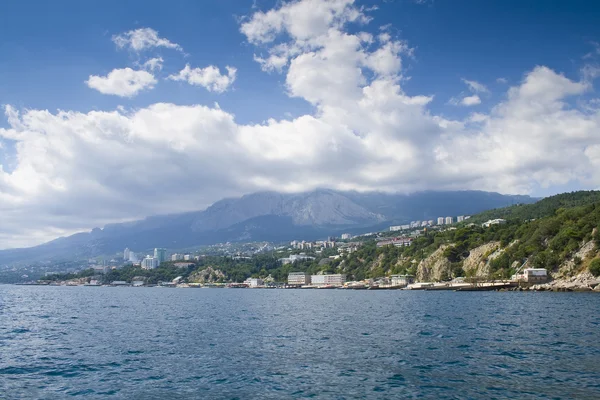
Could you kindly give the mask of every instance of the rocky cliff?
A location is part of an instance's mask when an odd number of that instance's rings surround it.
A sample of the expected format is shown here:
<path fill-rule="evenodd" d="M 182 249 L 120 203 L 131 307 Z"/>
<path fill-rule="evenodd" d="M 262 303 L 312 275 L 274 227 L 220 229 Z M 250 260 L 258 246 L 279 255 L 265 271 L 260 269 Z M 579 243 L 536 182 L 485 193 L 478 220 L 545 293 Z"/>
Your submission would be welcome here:
<path fill-rule="evenodd" d="M 448 280 L 451 276 L 451 263 L 443 254 L 448 245 L 442 245 L 433 253 L 428 257 L 422 260 L 419 264 L 417 270 L 417 280 L 421 282 L 439 281 Z"/>

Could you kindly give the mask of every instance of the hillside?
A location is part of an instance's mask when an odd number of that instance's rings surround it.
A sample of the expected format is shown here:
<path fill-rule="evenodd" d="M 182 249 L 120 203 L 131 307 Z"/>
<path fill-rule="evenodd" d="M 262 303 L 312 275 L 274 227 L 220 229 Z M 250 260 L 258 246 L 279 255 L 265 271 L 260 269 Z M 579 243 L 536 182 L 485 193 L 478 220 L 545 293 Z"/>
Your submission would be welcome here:
<path fill-rule="evenodd" d="M 600 237 L 597 230 L 600 225 L 600 192 L 574 192 L 551 197 L 534 204 L 489 211 L 475 216 L 457 229 L 430 233 L 415 240 L 410 247 L 400 248 L 389 246 L 377 249 L 373 243 L 368 244 L 338 263 L 336 268 L 358 278 L 394 273 L 406 273 L 415 275 L 421 280 L 445 280 L 460 276 L 477 276 L 491 278 L 508 278 L 526 261 L 528 266 L 546 268 L 556 277 L 569 277 L 586 270 L 596 256 Z M 477 222 L 500 217 L 508 219 L 506 224 L 483 228 Z"/>
<path fill-rule="evenodd" d="M 489 209 L 524 202 L 534 202 L 532 198 L 525 196 L 512 196 L 477 191 L 425 192 L 406 195 L 402 194 L 343 192 L 321 189 L 306 193 L 288 194 L 269 192 L 251 194 L 235 199 L 225 199 L 217 202 L 205 210 L 178 214 L 148 217 L 142 220 L 110 225 L 62 238 L 31 248 L 0 251 L 0 266 L 30 263 L 37 261 L 53 261 L 82 259 L 121 252 L 126 246 L 141 253 L 155 247 L 178 249 L 221 242 L 268 241 L 280 242 L 295 239 L 314 240 L 332 235 L 337 236 L 344 232 L 357 233 L 382 230 L 392 224 L 403 223 L 413 220 L 434 219 L 439 216 L 472 214 Z"/>

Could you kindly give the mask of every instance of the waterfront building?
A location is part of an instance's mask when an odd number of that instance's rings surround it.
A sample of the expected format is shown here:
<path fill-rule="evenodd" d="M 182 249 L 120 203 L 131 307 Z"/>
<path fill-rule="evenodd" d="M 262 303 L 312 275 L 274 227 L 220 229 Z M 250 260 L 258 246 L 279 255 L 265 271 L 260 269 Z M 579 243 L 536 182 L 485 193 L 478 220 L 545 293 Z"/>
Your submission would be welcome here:
<path fill-rule="evenodd" d="M 443 225 L 444 223 L 444 217 L 438 217 L 437 220 L 437 225 Z"/>
<path fill-rule="evenodd" d="M 394 286 L 406 286 L 410 284 L 414 283 L 414 277 L 410 275 L 391 275 L 391 285 Z"/>
<path fill-rule="evenodd" d="M 311 277 L 308 273 L 304 272 L 292 272 L 288 274 L 288 284 L 291 285 L 295 285 L 299 286 L 312 284 L 311 283 Z"/>
<path fill-rule="evenodd" d="M 450 225 L 453 224 L 453 217 L 449 216 L 445 218 L 445 223 L 446 225 Z"/>
<path fill-rule="evenodd" d="M 346 274 L 327 274 L 325 275 L 313 275 L 310 277 L 312 285 L 319 286 L 343 286 L 346 280 Z"/>
<path fill-rule="evenodd" d="M 264 282 L 262 279 L 258 278 L 249 278 L 244 281 L 244 284 L 248 285 L 248 287 L 253 288 L 264 286 Z"/>
<path fill-rule="evenodd" d="M 144 269 L 152 269 L 157 268 L 160 264 L 158 259 L 154 257 L 152 257 L 148 255 L 147 257 L 143 259 L 141 263 L 141 267 Z"/>
<path fill-rule="evenodd" d="M 154 251 L 154 259 L 155 257 L 158 261 L 158 262 L 160 266 L 160 263 L 167 261 L 166 249 L 162 248 L 155 248 Z"/>
<path fill-rule="evenodd" d="M 464 216 L 460 215 L 462 216 L 457 216 L 457 222 L 463 222 L 464 220 Z"/>
<path fill-rule="evenodd" d="M 513 280 L 522 281 L 529 283 L 545 283 L 548 279 L 547 270 L 543 268 L 525 268 L 522 273 L 513 276 Z"/>

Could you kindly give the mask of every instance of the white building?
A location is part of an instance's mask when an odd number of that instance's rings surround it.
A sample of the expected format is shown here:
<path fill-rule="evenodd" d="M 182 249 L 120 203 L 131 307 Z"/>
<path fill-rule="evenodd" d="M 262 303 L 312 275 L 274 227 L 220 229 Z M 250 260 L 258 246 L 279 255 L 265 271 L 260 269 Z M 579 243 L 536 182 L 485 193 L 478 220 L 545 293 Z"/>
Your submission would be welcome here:
<path fill-rule="evenodd" d="M 352 238 L 352 235 L 348 233 L 345 233 L 341 235 L 341 239 L 343 240 L 347 240 Z"/>
<path fill-rule="evenodd" d="M 131 252 L 129 248 L 125 248 L 124 252 L 123 253 L 123 258 L 125 261 L 129 261 L 130 260 Z"/>
<path fill-rule="evenodd" d="M 512 276 L 513 280 L 522 281 L 530 283 L 541 283 L 546 282 L 548 278 L 547 274 L 547 270 L 543 268 L 525 268 L 522 273 Z"/>
<path fill-rule="evenodd" d="M 176 253 L 171 256 L 171 261 L 176 261 L 183 260 L 183 255 L 181 254 Z"/>
<path fill-rule="evenodd" d="M 312 275 L 310 278 L 312 285 L 319 286 L 343 286 L 346 280 L 346 274 L 328 274 L 326 275 Z"/>
<path fill-rule="evenodd" d="M 391 285 L 394 286 L 406 286 L 410 284 L 414 283 L 414 277 L 409 275 L 391 275 Z"/>
<path fill-rule="evenodd" d="M 304 272 L 291 272 L 288 276 L 288 284 L 291 285 L 299 285 L 297 286 L 305 285 L 309 285 L 311 282 L 311 277 L 308 273 Z"/>
<path fill-rule="evenodd" d="M 249 286 L 249 287 L 253 288 L 260 287 L 264 286 L 264 282 L 262 279 L 258 278 L 249 278 L 243 282 Z"/>
<path fill-rule="evenodd" d="M 437 225 L 443 225 L 444 223 L 444 217 L 438 217 L 437 220 Z"/>
<path fill-rule="evenodd" d="M 506 220 L 502 219 L 495 219 L 493 220 L 489 220 L 483 223 L 482 226 L 482 227 L 486 228 L 492 226 L 492 225 L 496 225 L 505 224 L 506 222 Z"/>
<path fill-rule="evenodd" d="M 450 225 L 453 224 L 453 217 L 449 216 L 445 218 L 445 223 L 446 225 Z"/>
<path fill-rule="evenodd" d="M 141 267 L 144 269 L 152 269 L 157 268 L 160 264 L 158 259 L 149 255 L 147 257 L 143 259 L 141 263 Z"/>
<path fill-rule="evenodd" d="M 463 222 L 464 220 L 464 216 L 460 215 L 462 216 L 457 216 L 457 222 Z"/>
<path fill-rule="evenodd" d="M 183 260 L 188 261 L 192 260 L 191 259 L 191 255 L 190 254 L 186 254 L 183 256 Z"/>

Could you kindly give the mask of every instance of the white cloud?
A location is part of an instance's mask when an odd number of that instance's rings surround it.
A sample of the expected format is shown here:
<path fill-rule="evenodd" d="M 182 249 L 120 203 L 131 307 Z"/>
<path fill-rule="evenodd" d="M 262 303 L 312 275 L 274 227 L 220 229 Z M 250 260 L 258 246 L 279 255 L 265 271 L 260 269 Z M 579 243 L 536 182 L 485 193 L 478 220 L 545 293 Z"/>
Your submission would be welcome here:
<path fill-rule="evenodd" d="M 168 39 L 159 37 L 158 32 L 150 28 L 138 28 L 140 29 L 133 30 L 117 35 L 113 35 L 112 39 L 118 48 L 129 48 L 134 51 L 138 52 L 157 47 L 162 47 L 174 49 L 179 51 L 183 51 L 181 46 L 168 40 Z"/>
<path fill-rule="evenodd" d="M 496 79 L 496 82 L 500 84 L 506 84 L 508 83 L 508 79 L 507 79 L 503 77 L 500 77 Z"/>
<path fill-rule="evenodd" d="M 133 97 L 143 90 L 152 89 L 157 82 L 153 74 L 143 70 L 134 70 L 130 68 L 125 68 L 121 69 L 114 69 L 106 76 L 102 76 L 90 75 L 88 80 L 85 83 L 91 88 L 97 90 L 103 94 L 114 95 L 122 97 Z"/>
<path fill-rule="evenodd" d="M 393 40 L 366 42 L 348 23 L 363 23 L 369 18 L 349 1 L 316 2 L 304 0 L 250 16 L 241 28 L 250 42 L 257 43 L 266 54 L 286 57 L 279 69 L 284 76 L 287 93 L 314 105 L 314 113 L 256 124 L 240 124 L 231 113 L 216 106 L 159 103 L 128 111 L 124 109 L 91 112 L 27 110 L 21 115 L 10 105 L 5 111 L 10 128 L 0 130 L 0 138 L 16 141 L 17 163 L 11 172 L 0 169 L 0 247 L 29 244 L 81 229 L 156 214 L 199 209 L 223 197 L 261 190 L 296 191 L 325 187 L 338 189 L 404 191 L 431 189 L 476 189 L 529 194 L 534 188 L 576 182 L 582 187 L 600 186 L 600 102 L 588 101 L 583 109 L 573 100 L 593 89 L 590 82 L 570 79 L 542 65 L 525 73 L 522 81 L 512 86 L 490 112 L 471 114 L 462 121 L 436 115 L 428 108 L 432 94 L 407 94 L 402 87 L 406 52 L 384 46 Z M 217 67 L 193 68 L 188 66 L 174 77 L 218 91 L 228 88 L 236 74 L 221 74 Z"/>
<path fill-rule="evenodd" d="M 464 79 L 464 77 L 462 80 L 468 87 L 471 92 L 476 93 L 489 93 L 489 89 L 484 85 L 476 81 Z"/>
<path fill-rule="evenodd" d="M 187 63 L 185 67 L 177 74 L 171 75 L 167 78 L 176 81 L 185 81 L 192 85 L 201 86 L 212 92 L 223 93 L 232 85 L 236 78 L 237 69 L 226 65 L 227 74 L 221 74 L 219 68 L 212 65 L 204 68 L 191 68 Z"/>
<path fill-rule="evenodd" d="M 481 100 L 479 96 L 477 95 L 471 95 L 473 96 L 468 96 L 463 98 L 460 102 L 461 105 L 466 106 L 472 106 L 477 105 L 481 103 Z"/>
<path fill-rule="evenodd" d="M 152 71 L 158 70 L 158 71 L 162 70 L 163 64 L 164 61 L 162 57 L 158 57 L 156 58 L 152 58 L 146 61 L 142 66 L 146 69 Z"/>

